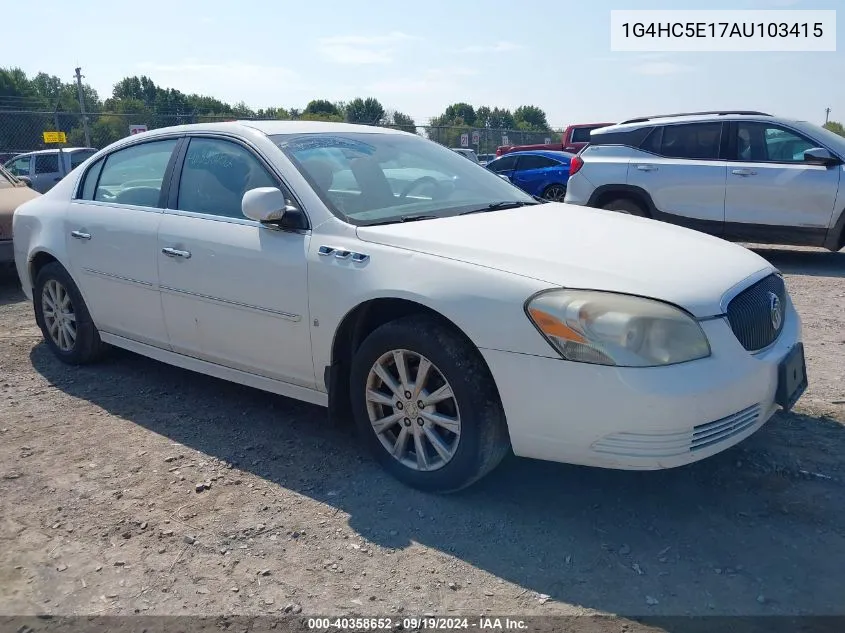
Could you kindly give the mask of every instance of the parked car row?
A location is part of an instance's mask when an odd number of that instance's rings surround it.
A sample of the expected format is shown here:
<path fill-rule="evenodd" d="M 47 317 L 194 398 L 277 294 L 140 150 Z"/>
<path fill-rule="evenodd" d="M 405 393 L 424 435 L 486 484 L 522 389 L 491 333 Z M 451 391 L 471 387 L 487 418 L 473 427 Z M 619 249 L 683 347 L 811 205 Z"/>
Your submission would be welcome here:
<path fill-rule="evenodd" d="M 121 140 L 95 154 L 47 193 L 21 205 L 14 215 L 14 253 L 18 273 L 48 347 L 63 363 L 94 363 L 110 344 L 192 370 L 324 406 L 337 418 L 351 417 L 373 456 L 404 483 L 427 490 L 450 491 L 468 486 L 495 468 L 506 454 L 610 468 L 655 469 L 679 466 L 719 453 L 757 431 L 779 408 L 790 409 L 807 386 L 800 321 L 779 272 L 754 252 L 699 232 L 649 219 L 541 200 L 514 185 L 547 193 L 550 174 L 583 176 L 578 195 L 587 190 L 590 156 L 516 151 L 482 168 L 453 151 L 412 134 L 384 128 L 311 122 L 249 121 L 164 128 Z M 597 156 L 630 155 L 637 123 L 616 130 L 619 142 L 595 145 Z M 617 172 L 625 174 L 630 158 L 620 158 Z M 666 121 L 645 121 L 643 125 L 666 128 Z"/>
<path fill-rule="evenodd" d="M 94 148 L 74 148 L 50 149 L 19 154 L 8 160 L 3 165 L 5 169 L 28 184 L 35 190 L 41 193 L 45 193 L 75 168 L 98 151 Z"/>

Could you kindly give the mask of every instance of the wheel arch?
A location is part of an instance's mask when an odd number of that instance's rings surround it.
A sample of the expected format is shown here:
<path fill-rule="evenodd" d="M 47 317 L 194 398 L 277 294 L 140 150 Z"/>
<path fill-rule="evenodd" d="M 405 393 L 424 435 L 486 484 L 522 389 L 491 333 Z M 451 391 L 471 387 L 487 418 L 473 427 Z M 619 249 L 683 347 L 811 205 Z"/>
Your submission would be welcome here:
<path fill-rule="evenodd" d="M 628 199 L 642 206 L 649 218 L 656 218 L 659 213 L 650 195 L 647 191 L 640 187 L 632 185 L 612 184 L 614 185 L 603 185 L 596 188 L 591 195 L 586 206 L 600 208 L 616 199 Z"/>
<path fill-rule="evenodd" d="M 67 268 L 54 253 L 47 249 L 40 248 L 29 255 L 27 266 L 27 273 L 29 277 L 29 286 L 34 289 L 35 281 L 40 271 L 49 263 L 55 262 L 62 266 L 67 270 Z"/>
<path fill-rule="evenodd" d="M 498 389 L 489 366 L 475 343 L 457 323 L 439 311 L 414 299 L 391 296 L 383 296 L 362 301 L 344 315 L 334 332 L 331 348 L 330 364 L 323 369 L 323 380 L 329 396 L 329 411 L 331 419 L 338 420 L 346 418 L 351 410 L 351 403 L 349 399 L 349 387 L 351 359 L 356 351 L 369 334 L 382 325 L 409 315 L 427 315 L 439 321 L 451 329 L 475 349 L 493 381 L 493 386 L 498 396 Z"/>
<path fill-rule="evenodd" d="M 845 245 L 845 207 L 840 212 L 838 219 L 830 228 L 827 233 L 826 239 L 824 243 L 824 247 L 835 252 L 841 250 Z"/>

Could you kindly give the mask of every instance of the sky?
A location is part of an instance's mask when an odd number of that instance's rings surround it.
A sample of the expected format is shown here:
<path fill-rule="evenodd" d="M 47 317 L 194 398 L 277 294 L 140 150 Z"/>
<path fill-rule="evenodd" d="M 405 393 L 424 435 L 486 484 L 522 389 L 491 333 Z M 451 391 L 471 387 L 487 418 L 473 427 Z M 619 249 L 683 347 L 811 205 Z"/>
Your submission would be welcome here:
<path fill-rule="evenodd" d="M 69 80 L 80 65 L 85 79 L 105 99 L 121 77 L 146 74 L 161 86 L 210 95 L 231 103 L 242 101 L 252 107 L 302 107 L 314 97 L 337 101 L 370 96 L 413 117 L 420 126 L 455 102 L 514 108 L 525 103 L 545 109 L 549 122 L 556 127 L 579 122 L 602 122 L 658 113 L 734 108 L 758 110 L 823 123 L 828 106 L 831 120 L 845 120 L 845 28 L 837 28 L 837 51 L 821 53 L 615 53 L 610 50 L 610 9 L 844 9 L 843 0 L 543 0 L 464 2 L 445 0 L 409 3 L 379 0 L 299 2 L 279 0 L 146 0 L 140 2 L 40 0 L 37 20 L 25 3 L 13 2 L 4 14 L 16 28 L 5 30 L 1 67 L 20 67 L 31 76 L 41 71 Z"/>

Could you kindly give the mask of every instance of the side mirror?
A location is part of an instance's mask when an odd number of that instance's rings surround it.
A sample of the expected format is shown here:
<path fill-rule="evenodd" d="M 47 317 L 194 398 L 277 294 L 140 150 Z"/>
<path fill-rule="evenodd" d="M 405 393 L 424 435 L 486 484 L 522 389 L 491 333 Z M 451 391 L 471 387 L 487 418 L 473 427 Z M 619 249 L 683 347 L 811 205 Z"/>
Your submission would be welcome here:
<path fill-rule="evenodd" d="M 263 223 L 277 223 L 281 221 L 287 212 L 296 211 L 295 207 L 288 205 L 281 190 L 275 187 L 262 187 L 247 191 L 242 198 L 242 214 L 249 219 Z"/>
<path fill-rule="evenodd" d="M 32 182 L 30 178 L 26 176 L 17 176 L 18 179 L 23 182 L 29 187 L 31 188 L 32 186 Z"/>
<path fill-rule="evenodd" d="M 826 148 L 812 148 L 804 151 L 804 161 L 808 163 L 827 166 L 837 165 L 841 162 L 838 158 L 834 156 Z"/>

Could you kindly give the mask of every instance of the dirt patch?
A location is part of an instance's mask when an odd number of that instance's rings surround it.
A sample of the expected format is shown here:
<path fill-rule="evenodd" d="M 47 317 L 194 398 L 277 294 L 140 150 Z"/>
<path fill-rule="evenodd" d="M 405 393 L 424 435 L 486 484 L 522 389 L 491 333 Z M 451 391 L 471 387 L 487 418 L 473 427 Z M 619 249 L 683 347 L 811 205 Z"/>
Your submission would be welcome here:
<path fill-rule="evenodd" d="M 742 445 L 691 467 L 652 473 L 618 472 L 512 459 L 478 485 L 457 496 L 430 496 L 404 488 L 363 456 L 350 430 L 329 425 L 322 409 L 167 366 L 120 351 L 93 368 L 66 368 L 45 347 L 14 276 L 0 283 L 0 613 L 143 615 L 210 614 L 569 614 L 612 613 L 630 616 L 688 615 L 845 614 L 845 467 L 845 256 L 810 249 L 759 249 L 781 269 L 803 318 L 810 387 L 793 414 L 779 415 Z"/>

